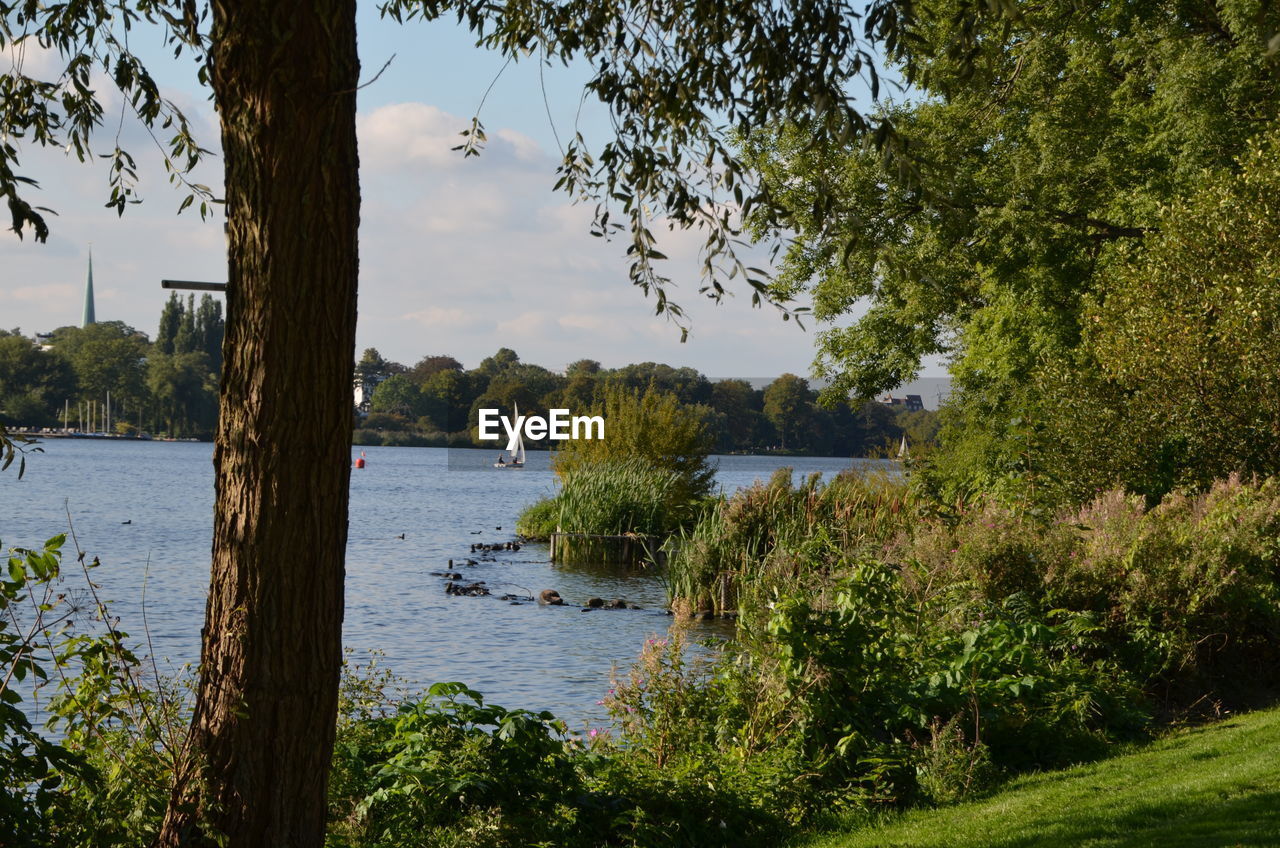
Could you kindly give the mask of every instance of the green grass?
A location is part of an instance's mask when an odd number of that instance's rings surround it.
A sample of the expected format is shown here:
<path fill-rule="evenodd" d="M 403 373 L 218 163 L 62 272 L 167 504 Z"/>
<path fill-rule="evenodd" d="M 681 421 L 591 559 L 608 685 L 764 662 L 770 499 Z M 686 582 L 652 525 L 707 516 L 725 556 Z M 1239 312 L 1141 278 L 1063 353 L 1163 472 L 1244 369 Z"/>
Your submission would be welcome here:
<path fill-rule="evenodd" d="M 808 848 L 1036 848 L 1051 846 L 1101 848 L 1210 848 L 1218 846 L 1280 846 L 1280 709 L 1241 715 L 1212 726 L 1178 732 L 1132 753 L 1065 770 L 1021 778 L 985 799 L 937 809 L 910 811 L 838 836 L 828 835 L 801 843 Z"/>

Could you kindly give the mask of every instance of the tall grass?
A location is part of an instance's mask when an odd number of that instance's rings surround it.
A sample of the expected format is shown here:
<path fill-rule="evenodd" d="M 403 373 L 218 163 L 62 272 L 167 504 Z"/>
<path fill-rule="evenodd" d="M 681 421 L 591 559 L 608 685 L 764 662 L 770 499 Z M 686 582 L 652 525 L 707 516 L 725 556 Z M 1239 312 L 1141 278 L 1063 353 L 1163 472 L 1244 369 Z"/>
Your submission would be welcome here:
<path fill-rule="evenodd" d="M 517 525 L 519 532 L 529 537 L 544 538 L 554 532 L 606 535 L 642 535 L 665 536 L 687 523 L 695 508 L 686 497 L 680 473 L 671 470 L 656 468 L 643 459 L 582 464 L 561 475 L 561 489 L 556 495 L 533 504 L 524 511 Z"/>
<path fill-rule="evenodd" d="M 829 555 L 817 551 L 833 549 L 828 545 L 815 546 L 815 542 L 834 541 L 838 550 L 876 554 L 905 527 L 914 511 L 912 496 L 905 482 L 887 475 L 846 472 L 824 484 L 816 473 L 793 487 L 791 468 L 778 469 L 770 480 L 721 499 L 671 545 L 668 578 L 673 608 L 683 612 L 711 612 L 719 614 L 747 609 L 762 609 L 775 592 L 796 588 L 820 591 L 829 581 Z"/>

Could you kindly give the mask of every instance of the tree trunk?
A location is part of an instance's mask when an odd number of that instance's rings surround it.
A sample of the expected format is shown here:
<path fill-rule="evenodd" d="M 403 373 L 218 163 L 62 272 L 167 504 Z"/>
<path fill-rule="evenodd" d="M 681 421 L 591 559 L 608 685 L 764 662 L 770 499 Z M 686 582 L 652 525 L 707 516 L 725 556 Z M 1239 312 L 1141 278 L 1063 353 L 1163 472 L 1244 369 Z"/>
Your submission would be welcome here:
<path fill-rule="evenodd" d="M 212 84 L 222 129 L 229 250 L 226 338 L 216 450 L 216 499 L 211 582 L 203 637 L 200 682 L 190 737 L 158 844 L 167 847 L 213 843 L 236 848 L 322 846 L 325 831 L 327 778 L 333 744 L 340 662 L 350 453 L 352 369 L 355 336 L 359 197 L 355 121 L 357 65 L 354 0 L 214 0 Z"/>

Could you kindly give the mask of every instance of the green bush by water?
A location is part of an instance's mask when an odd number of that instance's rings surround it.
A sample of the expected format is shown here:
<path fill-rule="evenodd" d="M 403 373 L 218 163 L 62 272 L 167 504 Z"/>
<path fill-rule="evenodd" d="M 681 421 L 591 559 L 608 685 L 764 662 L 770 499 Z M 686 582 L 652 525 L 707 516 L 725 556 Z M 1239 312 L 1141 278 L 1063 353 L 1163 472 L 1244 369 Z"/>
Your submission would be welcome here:
<path fill-rule="evenodd" d="M 640 458 L 580 465 L 561 475 L 561 488 L 555 496 L 542 499 L 524 510 L 517 522 L 517 532 L 531 538 L 545 538 L 554 532 L 612 535 L 635 534 L 664 536 L 688 523 L 697 506 L 687 498 L 678 472 L 655 467 Z"/>

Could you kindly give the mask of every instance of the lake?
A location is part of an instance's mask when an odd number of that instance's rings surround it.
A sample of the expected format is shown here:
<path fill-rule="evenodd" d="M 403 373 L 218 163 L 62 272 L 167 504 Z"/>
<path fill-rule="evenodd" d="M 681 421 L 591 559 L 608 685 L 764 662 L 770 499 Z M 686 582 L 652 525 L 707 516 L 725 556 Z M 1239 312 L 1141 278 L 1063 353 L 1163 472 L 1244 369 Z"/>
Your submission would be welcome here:
<path fill-rule="evenodd" d="M 544 545 L 533 544 L 467 568 L 471 543 L 511 541 L 519 511 L 555 488 L 547 452 L 530 452 L 526 469 L 493 469 L 494 450 L 354 447 L 352 458 L 365 454 L 367 467 L 352 470 L 344 642 L 359 655 L 374 649 L 385 652 L 385 666 L 419 686 L 442 680 L 460 680 L 502 706 L 552 711 L 576 728 L 605 721 L 598 702 L 608 689 L 611 668 L 630 664 L 646 638 L 665 633 L 671 624 L 662 577 L 651 571 L 551 564 Z M 103 564 L 93 575 L 122 626 L 140 644 L 146 631 L 163 673 L 197 661 L 209 574 L 213 500 L 212 444 L 60 439 L 43 443 L 44 453 L 30 455 L 21 482 L 12 468 L 0 478 L 0 540 L 6 546 L 35 546 L 72 525 L 81 548 Z M 716 456 L 718 485 L 729 491 L 769 477 L 778 467 L 792 466 L 798 476 L 817 471 L 829 476 L 852 464 L 848 458 Z M 500 594 L 532 595 L 554 588 L 572 605 L 592 597 L 625 598 L 645 609 L 582 612 L 579 606 L 548 607 L 499 601 Z M 485 580 L 493 597 L 446 596 L 438 572 L 447 570 L 450 558 L 468 581 Z M 63 566 L 74 564 L 75 552 L 69 540 Z M 714 624 L 699 625 L 709 634 L 723 632 Z"/>

